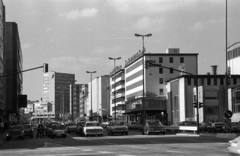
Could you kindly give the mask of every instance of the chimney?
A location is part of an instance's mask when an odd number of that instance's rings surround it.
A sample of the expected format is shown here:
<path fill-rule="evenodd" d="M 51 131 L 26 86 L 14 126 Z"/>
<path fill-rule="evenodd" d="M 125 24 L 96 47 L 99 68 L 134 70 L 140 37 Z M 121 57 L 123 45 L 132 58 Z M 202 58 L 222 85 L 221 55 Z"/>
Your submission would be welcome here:
<path fill-rule="evenodd" d="M 213 65 L 211 66 L 212 68 L 212 75 L 217 75 L 217 65 Z"/>

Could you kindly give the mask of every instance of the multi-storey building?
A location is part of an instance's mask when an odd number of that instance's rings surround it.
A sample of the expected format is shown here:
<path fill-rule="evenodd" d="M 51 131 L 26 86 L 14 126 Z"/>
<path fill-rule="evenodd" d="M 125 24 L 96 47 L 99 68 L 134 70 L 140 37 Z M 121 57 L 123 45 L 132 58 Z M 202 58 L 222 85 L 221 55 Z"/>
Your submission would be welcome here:
<path fill-rule="evenodd" d="M 73 86 L 73 96 L 72 93 L 72 86 L 71 84 L 70 91 L 70 112 L 72 112 L 72 108 L 73 108 L 74 120 L 76 117 L 80 117 L 80 98 L 81 86 L 84 84 L 76 84 L 74 85 Z M 72 96 L 73 98 L 73 107 L 72 104 Z"/>
<path fill-rule="evenodd" d="M 105 120 L 109 114 L 110 112 L 110 106 L 109 101 L 110 103 L 109 96 L 110 92 L 108 88 L 109 88 L 109 75 L 105 75 L 103 76 L 97 77 L 90 82 L 88 84 L 88 97 L 85 105 L 87 112 L 86 110 L 86 115 L 89 117 L 91 117 L 91 109 L 92 111 L 92 117 L 96 119 L 101 119 Z"/>
<path fill-rule="evenodd" d="M 167 94 L 168 108 L 168 124 L 174 124 L 183 121 L 188 120 L 192 120 L 197 121 L 197 110 L 193 107 L 194 99 L 194 94 L 196 98 L 196 87 L 198 87 L 198 102 L 203 103 L 203 107 L 199 109 L 199 122 L 208 122 L 212 120 L 215 121 L 222 121 L 225 119 L 224 112 L 228 109 L 225 103 L 225 97 L 226 99 L 225 90 L 225 75 L 218 75 L 212 74 L 214 75 L 183 75 L 171 80 L 167 81 L 167 88 L 168 96 Z M 237 75 L 232 75 L 229 85 L 232 86 L 240 83 L 240 77 Z M 240 120 L 239 117 L 238 120 L 234 119 L 231 121 L 237 122 Z M 239 94 L 238 97 L 240 98 Z"/>
<path fill-rule="evenodd" d="M 64 114 L 69 113 L 71 113 L 70 110 L 71 105 L 70 100 L 70 85 L 75 83 L 75 75 L 73 74 L 65 73 L 53 72 L 49 72 L 47 73 L 43 73 L 43 90 L 42 101 L 44 102 L 48 102 L 50 108 L 49 110 L 54 114 L 55 118 L 59 120 L 63 118 Z"/>
<path fill-rule="evenodd" d="M 5 41 L 4 39 L 5 47 L 5 56 L 4 60 L 5 68 L 5 74 L 10 74 L 22 71 L 23 67 L 22 68 L 23 61 L 21 47 L 17 23 L 13 22 L 6 22 L 5 25 Z M 23 80 L 22 72 L 17 74 L 11 75 L 6 78 L 6 100 L 5 102 L 7 103 L 6 107 L 6 111 L 7 119 L 8 119 L 10 114 L 10 118 L 15 117 L 18 113 L 19 109 L 18 102 L 18 95 L 21 95 L 23 90 L 22 86 Z"/>
<path fill-rule="evenodd" d="M 189 72 L 193 74 L 197 74 L 197 58 L 198 54 L 192 53 L 180 53 L 179 49 L 167 49 L 166 53 L 147 53 L 139 52 L 132 57 L 127 60 L 125 64 L 125 91 L 126 109 L 126 113 L 129 117 L 128 120 L 138 120 L 142 121 L 142 118 L 145 110 L 145 118 L 155 118 L 162 119 L 162 115 L 167 113 L 166 109 L 167 105 L 166 97 L 167 93 L 166 86 L 166 81 L 174 78 L 180 75 L 180 73 L 175 71 L 172 69 L 167 69 L 160 67 L 152 67 L 148 69 L 144 67 L 146 60 L 150 60 L 167 67 L 185 71 Z"/>
<path fill-rule="evenodd" d="M 5 56 L 4 47 L 4 37 L 5 21 L 5 7 L 2 1 L 3 0 L 0 0 L 0 76 L 4 75 L 5 64 L 4 63 Z M 5 109 L 6 108 L 5 101 L 5 78 L 0 78 L 0 121 L 2 121 L 3 117 L 4 119 L 6 114 Z"/>
<path fill-rule="evenodd" d="M 228 86 L 228 109 L 232 111 L 233 113 L 232 121 L 236 122 L 240 121 L 240 83 L 234 83 L 234 84 Z M 240 78 L 240 46 L 236 46 L 236 45 L 229 49 L 228 54 L 228 60 L 227 58 L 228 67 L 230 68 L 230 72 L 231 76 L 229 75 L 230 76 L 229 79 L 234 81 L 235 82 L 236 82 L 236 79 L 233 78 L 232 75 L 237 74 Z"/>
<path fill-rule="evenodd" d="M 124 74 L 125 70 L 121 67 L 123 66 L 117 66 L 110 74 L 110 83 L 111 89 L 110 106 L 110 114 L 114 120 L 115 118 L 115 113 L 116 115 L 117 120 L 124 120 L 125 116 L 124 114 L 125 112 L 125 72 Z"/>
<path fill-rule="evenodd" d="M 80 116 L 78 116 L 82 119 L 86 117 L 87 113 L 87 109 L 86 108 L 88 107 L 85 107 L 86 101 L 88 101 L 88 86 L 87 84 L 83 84 L 81 87 L 80 96 L 79 94 L 80 102 L 80 108 L 79 106 L 80 112 Z"/>

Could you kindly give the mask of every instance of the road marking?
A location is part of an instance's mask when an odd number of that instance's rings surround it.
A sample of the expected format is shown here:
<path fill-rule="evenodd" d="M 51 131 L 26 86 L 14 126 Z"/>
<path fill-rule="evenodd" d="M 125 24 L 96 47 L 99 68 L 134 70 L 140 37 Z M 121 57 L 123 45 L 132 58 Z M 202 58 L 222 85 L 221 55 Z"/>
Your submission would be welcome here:
<path fill-rule="evenodd" d="M 175 151 L 167 150 L 167 152 L 176 153 L 187 153 L 185 152 L 179 151 Z"/>
<path fill-rule="evenodd" d="M 201 146 L 199 146 L 199 144 L 195 146 L 193 145 L 185 145 L 181 144 L 181 146 L 185 147 L 198 148 L 205 148 Z"/>
<path fill-rule="evenodd" d="M 94 151 L 92 149 L 80 149 L 85 152 Z"/>
<path fill-rule="evenodd" d="M 132 148 L 141 149 L 145 150 L 149 148 L 145 148 L 136 146 L 129 146 Z"/>
<path fill-rule="evenodd" d="M 112 153 L 114 152 L 104 151 L 98 151 L 98 153 L 105 154 Z"/>

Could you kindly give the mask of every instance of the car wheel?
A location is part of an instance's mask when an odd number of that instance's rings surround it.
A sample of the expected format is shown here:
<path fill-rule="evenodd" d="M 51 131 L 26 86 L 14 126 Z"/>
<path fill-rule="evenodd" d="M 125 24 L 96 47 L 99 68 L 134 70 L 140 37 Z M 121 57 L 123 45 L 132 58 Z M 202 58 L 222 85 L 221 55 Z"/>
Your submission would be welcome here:
<path fill-rule="evenodd" d="M 113 136 L 114 135 L 113 132 L 110 131 L 110 135 Z"/>
<path fill-rule="evenodd" d="M 165 135 L 165 132 L 162 132 L 162 135 Z"/>
<path fill-rule="evenodd" d="M 144 135 L 145 134 L 143 129 L 142 131 L 142 135 Z"/>
<path fill-rule="evenodd" d="M 128 132 L 125 132 L 125 135 L 128 135 Z"/>

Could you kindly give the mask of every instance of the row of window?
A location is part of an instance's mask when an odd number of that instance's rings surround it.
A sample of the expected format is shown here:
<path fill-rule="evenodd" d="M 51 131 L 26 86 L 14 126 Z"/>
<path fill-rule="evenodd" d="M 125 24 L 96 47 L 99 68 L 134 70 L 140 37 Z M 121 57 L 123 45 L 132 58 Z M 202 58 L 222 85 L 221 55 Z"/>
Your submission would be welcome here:
<path fill-rule="evenodd" d="M 206 80 L 207 80 L 206 85 L 214 85 L 216 86 L 219 85 L 224 85 L 224 81 L 225 79 L 224 78 L 220 78 L 220 80 L 220 84 L 218 84 L 218 80 L 219 78 L 208 78 Z M 205 85 L 205 80 L 206 79 L 200 79 L 200 84 L 199 84 L 199 80 L 198 83 L 198 85 L 203 85 Z M 192 78 L 188 78 L 187 81 L 187 83 L 188 85 L 192 85 L 192 79 L 193 80 Z M 237 78 L 232 78 L 232 81 L 234 85 L 237 84 Z M 195 86 L 196 84 L 196 82 L 193 81 L 194 83 Z M 212 79 L 213 79 L 213 84 L 212 83 Z"/>
<path fill-rule="evenodd" d="M 236 57 L 240 57 L 240 47 L 236 48 L 228 52 L 228 59 L 231 59 Z"/>
<path fill-rule="evenodd" d="M 169 57 L 169 63 L 174 63 L 174 57 Z M 184 57 L 180 57 L 179 61 L 180 63 L 184 63 Z M 163 63 L 163 57 L 159 57 L 159 63 Z"/>

